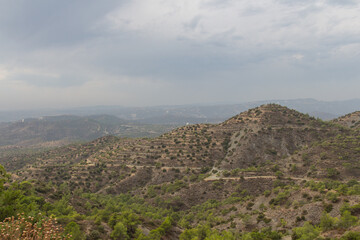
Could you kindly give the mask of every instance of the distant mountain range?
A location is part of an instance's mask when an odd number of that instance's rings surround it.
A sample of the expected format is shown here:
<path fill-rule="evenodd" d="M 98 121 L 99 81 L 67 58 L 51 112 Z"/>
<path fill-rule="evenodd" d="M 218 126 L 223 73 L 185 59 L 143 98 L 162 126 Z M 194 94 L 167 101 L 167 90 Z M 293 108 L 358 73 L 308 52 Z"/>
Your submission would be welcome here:
<path fill-rule="evenodd" d="M 360 99 L 344 101 L 327 102 L 310 99 L 296 99 L 294 100 L 283 100 L 261 101 L 251 102 L 239 104 L 205 105 L 162 106 L 150 107 L 131 107 L 109 106 L 88 107 L 59 110 L 29 111 L 9 112 L 0 112 L 0 149 L 18 147 L 37 147 L 44 148 L 64 145 L 79 141 L 89 141 L 103 136 L 110 135 L 122 137 L 156 137 L 177 127 L 189 124 L 208 123 L 219 123 L 233 116 L 252 108 L 269 103 L 276 103 L 301 112 L 326 120 L 337 118 L 337 117 L 360 109 Z"/>
<path fill-rule="evenodd" d="M 98 115 L 84 116 L 62 115 L 57 116 L 23 119 L 19 121 L 7 123 L 0 123 L 0 146 L 22 146 L 31 147 L 38 146 L 45 147 L 62 145 L 78 141 L 89 141 L 107 135 L 113 135 L 123 137 L 154 137 L 172 129 L 172 126 L 150 125 L 149 124 L 135 123 L 134 121 L 124 120 L 112 115 Z"/>
<path fill-rule="evenodd" d="M 291 100 L 269 100 L 249 102 L 236 104 L 191 105 L 165 106 L 143 107 L 102 106 L 74 108 L 70 109 L 56 109 L 40 110 L 18 111 L 0 111 L 0 122 L 9 122 L 29 118 L 38 118 L 42 116 L 69 115 L 85 116 L 94 115 L 112 115 L 125 120 L 137 121 L 138 123 L 149 124 L 160 124 L 183 125 L 187 123 L 207 123 L 205 122 L 217 123 L 221 122 L 230 117 L 252 108 L 256 107 L 263 104 L 274 103 L 282 105 L 313 116 L 321 118 L 324 120 L 329 120 L 351 112 L 357 111 L 360 107 L 360 99 L 356 99 L 343 101 L 320 101 L 313 99 L 295 99 Z"/>

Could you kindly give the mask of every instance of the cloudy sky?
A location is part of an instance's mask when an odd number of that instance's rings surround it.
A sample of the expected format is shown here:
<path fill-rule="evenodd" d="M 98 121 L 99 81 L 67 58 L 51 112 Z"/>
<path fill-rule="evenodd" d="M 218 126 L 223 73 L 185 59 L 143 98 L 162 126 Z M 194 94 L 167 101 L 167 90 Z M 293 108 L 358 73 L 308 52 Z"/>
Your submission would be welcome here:
<path fill-rule="evenodd" d="M 360 98 L 360 4 L 358 0 L 255 0 L 251 1 L 239 0 L 101 0 L 0 0 L 0 110 L 101 105 L 143 106 L 200 103 L 241 102 L 270 99 L 315 98 L 321 100 L 335 100 Z"/>

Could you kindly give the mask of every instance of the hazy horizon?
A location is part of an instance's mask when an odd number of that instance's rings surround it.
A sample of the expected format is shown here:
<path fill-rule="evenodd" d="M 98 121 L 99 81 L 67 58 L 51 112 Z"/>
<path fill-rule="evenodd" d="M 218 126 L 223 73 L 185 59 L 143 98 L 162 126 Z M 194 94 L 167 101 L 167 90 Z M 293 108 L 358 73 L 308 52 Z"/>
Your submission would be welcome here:
<path fill-rule="evenodd" d="M 24 108 L 0 109 L 0 112 L 11 112 L 34 111 L 54 111 L 71 110 L 93 108 L 100 108 L 98 109 L 107 108 L 125 108 L 123 109 L 130 108 L 145 108 L 168 107 L 188 107 L 192 106 L 196 107 L 207 106 L 220 106 L 225 105 L 223 106 L 235 105 L 250 104 L 266 102 L 272 103 L 283 102 L 290 101 L 288 102 L 304 101 L 308 100 L 313 101 L 316 103 L 332 103 L 332 102 L 336 103 L 352 101 L 359 101 L 360 103 L 360 98 L 355 98 L 331 101 L 315 99 L 316 98 L 296 98 L 292 99 L 265 99 L 252 101 L 234 102 L 215 102 L 199 103 L 175 104 L 148 105 L 141 105 L 137 106 L 129 105 L 91 105 L 73 106 L 65 107 L 67 106 L 51 107 L 53 106 L 48 107 L 36 108 L 37 107 L 31 108 L 31 107 L 26 109 Z"/>
<path fill-rule="evenodd" d="M 52 0 L 17 1 L 3 0 L 0 4 L 0 111 L 43 109 L 57 109 L 96 106 L 153 106 L 224 103 L 240 103 L 267 100 L 312 98 L 323 101 L 330 101 L 358 99 L 360 86 L 360 25 L 360 2 L 349 0 L 284 1 L 280 0 L 263 1 L 203 0 L 185 0 L 180 2 L 155 0 L 58 1 Z"/>

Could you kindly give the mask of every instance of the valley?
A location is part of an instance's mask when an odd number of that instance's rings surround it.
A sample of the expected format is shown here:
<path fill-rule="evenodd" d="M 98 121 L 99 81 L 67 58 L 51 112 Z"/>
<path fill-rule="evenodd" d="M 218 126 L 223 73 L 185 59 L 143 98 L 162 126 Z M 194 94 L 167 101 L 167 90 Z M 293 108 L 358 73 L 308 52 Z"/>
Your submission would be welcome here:
<path fill-rule="evenodd" d="M 28 190 L 19 187 L 19 191 L 28 191 L 42 199 L 37 211 L 54 215 L 65 229 L 72 222 L 79 228 L 78 239 L 257 239 L 308 239 L 305 234 L 312 234 L 320 239 L 348 239 L 359 232 L 360 172 L 360 126 L 357 112 L 331 121 L 324 121 L 276 104 L 267 104 L 243 112 L 219 124 L 196 124 L 179 127 L 154 138 L 132 138 L 105 136 L 86 143 L 71 144 L 40 152 L 11 155 L 1 159 L 2 164 L 11 175 L 7 188 L 16 182 L 29 182 Z"/>

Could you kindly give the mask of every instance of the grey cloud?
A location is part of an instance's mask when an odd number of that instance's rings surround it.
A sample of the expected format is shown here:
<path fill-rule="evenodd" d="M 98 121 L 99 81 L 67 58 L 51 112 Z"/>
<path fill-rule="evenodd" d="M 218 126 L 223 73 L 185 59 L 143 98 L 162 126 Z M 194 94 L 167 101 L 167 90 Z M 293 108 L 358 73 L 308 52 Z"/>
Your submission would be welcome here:
<path fill-rule="evenodd" d="M 241 15 L 248 16 L 250 16 L 260 14 L 265 12 L 265 9 L 260 7 L 248 6 L 250 7 L 248 7 L 242 11 L 241 10 Z"/>
<path fill-rule="evenodd" d="M 92 29 L 94 24 L 108 12 L 119 5 L 122 1 L 109 0 L 101 1 L 92 0 L 84 2 L 79 0 L 75 1 L 39 0 L 29 1 L 25 0 L 21 1 L 12 1 L 8 0 L 2 2 L 0 9 L 0 14 L 1 18 L 0 25 L 0 34 L 5 36 L 10 41 L 14 41 L 18 43 L 18 47 L 23 49 L 27 47 L 32 48 L 37 47 L 42 48 L 52 46 L 61 46 L 71 44 L 80 43 L 90 38 L 100 34 Z"/>
<path fill-rule="evenodd" d="M 162 88 L 163 94 L 153 89 L 139 90 L 142 86 L 135 83 L 126 89 L 134 96 L 131 100 L 147 92 L 148 98 L 143 104 L 151 104 L 152 91 L 156 92 L 157 103 L 169 97 L 168 93 L 179 89 L 180 93 L 174 95 L 174 103 L 182 103 L 185 97 L 187 101 L 233 101 L 278 96 L 280 89 L 283 97 L 303 97 L 304 92 L 309 97 L 316 97 L 316 91 L 321 91 L 320 96 L 330 98 L 338 85 L 346 89 L 336 97 L 348 97 L 345 93 L 359 85 L 360 72 L 357 66 L 360 56 L 333 55 L 334 50 L 343 46 L 360 43 L 360 36 L 349 31 L 341 34 L 335 33 L 330 36 L 325 34 L 299 40 L 296 35 L 309 31 L 306 24 L 301 25 L 303 19 L 326 11 L 326 6 L 316 7 L 311 0 L 276 1 L 290 7 L 292 14 L 278 13 L 279 17 L 268 23 L 269 36 L 259 34 L 263 39 L 256 44 L 249 41 L 245 31 L 237 30 L 235 24 L 222 32 L 214 33 L 206 32 L 198 39 L 191 34 L 193 30 L 203 26 L 206 21 L 206 7 L 214 11 L 219 8 L 232 7 L 233 1 L 201 1 L 202 12 L 195 13 L 189 22 L 179 21 L 180 26 L 185 33 L 173 38 L 163 38 L 151 32 L 133 31 L 124 29 L 110 30 L 103 20 L 106 15 L 129 1 L 60 1 L 56 0 L 12 1 L 0 2 L 0 66 L 14 65 L 20 68 L 31 68 L 43 70 L 58 76 L 35 74 L 21 72 L 12 74 L 6 81 L 19 81 L 38 88 L 47 87 L 56 89 L 60 92 L 68 88 L 85 86 L 87 82 L 95 78 L 109 85 L 114 92 L 125 89 L 121 81 L 114 83 L 124 77 L 130 79 L 139 78 L 145 81 L 158 80 L 172 87 Z M 262 14 L 266 10 L 245 4 L 245 11 L 241 12 L 242 16 L 258 17 L 258 21 L 263 21 Z M 341 5 L 340 1 L 328 0 L 328 4 Z M 101 100 L 102 94 L 89 94 Z M 273 40 L 272 32 L 280 35 Z M 343 6 L 350 6 L 350 0 Z M 136 102 L 141 104 L 141 99 Z"/>
<path fill-rule="evenodd" d="M 275 0 L 279 3 L 286 5 L 296 6 L 296 5 L 300 6 L 304 6 L 314 4 L 318 1 L 310 0 L 290 0 L 292 1 L 284 0 Z M 354 0 L 326 0 L 325 3 L 329 5 L 347 6 L 351 6 L 358 5 L 358 1 Z"/>
<path fill-rule="evenodd" d="M 353 0 L 327 0 L 326 2 L 329 4 L 333 5 L 344 6 L 352 6 L 360 4 L 357 2 L 359 1 Z"/>
<path fill-rule="evenodd" d="M 311 4 L 314 4 L 316 0 L 315 1 L 313 0 L 290 0 L 292 1 L 284 0 L 276 0 L 274 1 L 284 5 L 296 6 L 297 5 L 303 6 Z"/>
<path fill-rule="evenodd" d="M 207 0 L 202 2 L 201 3 L 202 7 L 209 8 L 223 8 L 228 7 L 235 2 L 233 1 L 235 0 Z"/>
<path fill-rule="evenodd" d="M 60 75 L 56 76 L 28 73 L 29 74 L 23 73 L 16 73 L 7 78 L 7 80 L 11 82 L 12 81 L 22 82 L 24 84 L 28 85 L 42 88 L 44 87 L 61 88 L 65 88 L 77 86 L 80 86 L 88 81 L 85 77 L 80 74 L 74 73 L 70 73 L 62 72 Z"/>
<path fill-rule="evenodd" d="M 197 16 L 195 17 L 190 21 L 186 23 L 183 24 L 186 29 L 190 29 L 192 30 L 196 29 L 201 19 L 201 16 Z"/>

